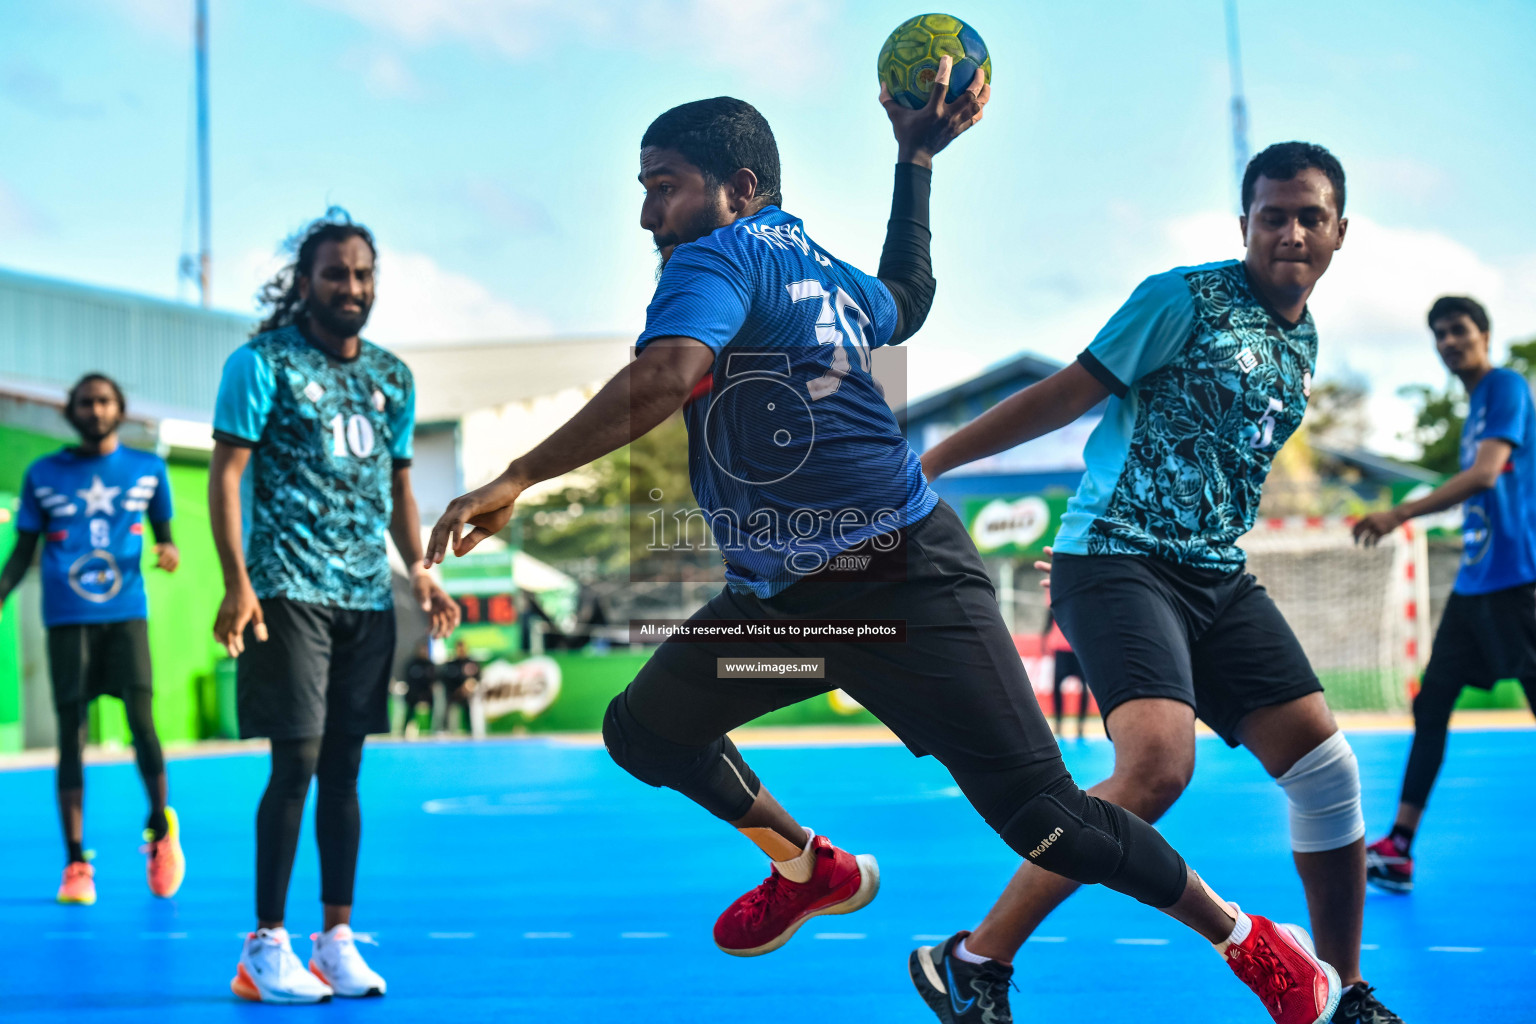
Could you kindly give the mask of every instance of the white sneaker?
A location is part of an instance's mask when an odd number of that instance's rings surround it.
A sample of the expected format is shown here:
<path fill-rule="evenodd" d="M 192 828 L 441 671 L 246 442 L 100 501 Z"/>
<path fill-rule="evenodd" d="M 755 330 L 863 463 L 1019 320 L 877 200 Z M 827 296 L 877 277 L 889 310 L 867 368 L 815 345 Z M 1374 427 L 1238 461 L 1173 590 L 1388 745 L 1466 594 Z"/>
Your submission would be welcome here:
<path fill-rule="evenodd" d="M 249 934 L 242 950 L 235 977 L 229 985 L 237 996 L 254 1001 L 283 1004 L 304 1004 L 328 1001 L 333 995 L 332 989 L 304 967 L 292 950 L 288 932 L 283 928 L 257 930 Z"/>
<path fill-rule="evenodd" d="M 348 924 L 340 924 L 325 932 L 311 934 L 313 950 L 309 963 L 309 970 L 332 989 L 337 996 L 349 998 L 383 996 L 387 990 L 385 980 L 368 966 L 357 949 L 353 932 Z"/>

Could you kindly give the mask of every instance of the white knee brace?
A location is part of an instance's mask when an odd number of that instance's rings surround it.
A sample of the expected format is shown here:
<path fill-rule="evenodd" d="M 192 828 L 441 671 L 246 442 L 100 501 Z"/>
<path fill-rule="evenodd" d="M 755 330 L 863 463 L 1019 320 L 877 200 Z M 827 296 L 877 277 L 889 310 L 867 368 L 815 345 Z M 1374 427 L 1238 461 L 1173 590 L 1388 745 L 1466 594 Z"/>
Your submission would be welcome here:
<path fill-rule="evenodd" d="M 1300 759 L 1276 781 L 1285 791 L 1290 803 L 1290 827 L 1293 850 L 1297 852 L 1322 852 L 1343 847 L 1365 836 L 1358 767 L 1355 755 L 1342 732 L 1337 732 Z"/>

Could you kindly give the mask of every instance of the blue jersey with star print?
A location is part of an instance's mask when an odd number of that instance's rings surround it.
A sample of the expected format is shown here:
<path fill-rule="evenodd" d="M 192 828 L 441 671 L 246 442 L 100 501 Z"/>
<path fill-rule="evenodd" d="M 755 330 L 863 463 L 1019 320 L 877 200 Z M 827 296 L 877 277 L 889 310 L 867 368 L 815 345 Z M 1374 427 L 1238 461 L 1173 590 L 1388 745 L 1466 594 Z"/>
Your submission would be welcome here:
<path fill-rule="evenodd" d="M 26 471 L 15 529 L 42 535 L 44 544 L 41 561 L 44 621 L 48 627 L 147 619 L 147 603 L 141 569 L 144 523 L 167 523 L 173 515 L 166 463 L 154 454 L 120 446 L 108 455 L 91 455 L 70 448 L 37 460 Z"/>
<path fill-rule="evenodd" d="M 714 366 L 685 406 L 691 485 L 724 561 L 729 586 L 767 598 L 809 574 L 843 564 L 838 556 L 884 542 L 876 539 L 928 516 L 937 502 L 872 370 L 871 350 L 890 343 L 898 322 L 895 303 L 884 283 L 831 256 L 807 235 L 802 222 L 774 205 L 676 248 L 661 274 L 637 348 L 665 337 L 692 338 L 715 354 Z"/>
<path fill-rule="evenodd" d="M 1145 280 L 1079 357 L 1079 362 L 1111 392 L 1104 416 L 1085 447 L 1086 473 L 1062 520 L 1054 550 L 1070 554 L 1145 554 L 1185 565 L 1229 571 L 1243 567 L 1246 559 L 1236 540 L 1254 526 L 1264 482 L 1277 452 L 1302 421 L 1316 364 L 1317 334 L 1309 311 L 1293 324 L 1267 308 L 1250 287 L 1243 263 L 1236 260 L 1175 269 Z"/>
<path fill-rule="evenodd" d="M 392 517 L 392 469 L 410 464 L 414 423 L 413 374 L 398 357 L 364 340 L 357 357 L 344 361 L 312 343 L 294 326 L 261 334 L 230 355 L 225 364 L 215 411 L 214 437 L 221 442 L 252 449 L 244 503 L 247 570 L 256 595 L 348 609 L 383 610 L 393 606 L 385 535 Z"/>

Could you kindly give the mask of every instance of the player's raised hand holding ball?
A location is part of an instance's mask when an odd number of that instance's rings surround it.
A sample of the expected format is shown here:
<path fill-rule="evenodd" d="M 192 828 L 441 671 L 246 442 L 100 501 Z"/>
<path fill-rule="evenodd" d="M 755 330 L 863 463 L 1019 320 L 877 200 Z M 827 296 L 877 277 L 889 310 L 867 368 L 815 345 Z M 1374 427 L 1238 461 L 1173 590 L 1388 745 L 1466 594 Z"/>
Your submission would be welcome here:
<path fill-rule="evenodd" d="M 965 23 L 948 15 L 928 14 L 907 20 L 892 33 L 880 51 L 877 68 L 881 83 L 880 100 L 890 118 L 898 144 L 898 160 L 931 167 L 931 157 L 980 120 L 990 96 L 990 58 L 979 35 Z"/>

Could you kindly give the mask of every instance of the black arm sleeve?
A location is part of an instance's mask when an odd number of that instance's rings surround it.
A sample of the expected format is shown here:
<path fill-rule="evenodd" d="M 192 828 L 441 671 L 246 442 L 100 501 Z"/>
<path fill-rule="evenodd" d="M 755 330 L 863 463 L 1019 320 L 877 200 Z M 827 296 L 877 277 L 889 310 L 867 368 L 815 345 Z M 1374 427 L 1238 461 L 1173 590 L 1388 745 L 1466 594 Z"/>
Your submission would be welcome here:
<path fill-rule="evenodd" d="M 890 343 L 897 344 L 912 336 L 920 329 L 931 307 L 936 284 L 932 271 L 930 250 L 929 205 L 931 186 L 931 170 L 911 163 L 897 163 L 891 214 L 877 275 L 890 292 L 897 308 L 897 324 Z"/>
<path fill-rule="evenodd" d="M 0 574 L 0 604 L 4 601 L 25 575 L 32 562 L 39 536 L 37 532 L 17 531 L 15 545 Z"/>
<path fill-rule="evenodd" d="M 171 522 L 168 520 L 163 522 L 151 523 L 155 544 L 169 544 L 174 543 L 171 532 Z"/>

